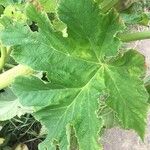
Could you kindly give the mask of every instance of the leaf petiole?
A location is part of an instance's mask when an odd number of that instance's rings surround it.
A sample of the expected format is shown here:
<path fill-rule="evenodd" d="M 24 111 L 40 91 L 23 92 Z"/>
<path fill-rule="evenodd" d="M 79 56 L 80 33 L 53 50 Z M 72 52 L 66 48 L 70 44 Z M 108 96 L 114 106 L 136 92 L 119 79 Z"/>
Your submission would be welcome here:
<path fill-rule="evenodd" d="M 1 47 L 1 51 L 0 49 L 1 53 L 0 62 L 0 69 L 1 71 L 4 66 L 7 58 L 7 49 L 5 47 Z"/>
<path fill-rule="evenodd" d="M 122 33 L 117 36 L 121 39 L 122 42 L 130 42 L 140 40 L 150 39 L 150 31 L 143 31 L 145 32 L 140 32 L 130 33 L 126 33 L 128 34 Z"/>
<path fill-rule="evenodd" d="M 1 46 L 0 52 L 1 50 L 0 64 L 0 72 L 2 70 L 7 60 L 7 59 L 9 56 L 11 52 L 11 48 L 9 46 L 8 48 Z"/>
<path fill-rule="evenodd" d="M 8 86 L 14 81 L 16 77 L 23 75 L 28 75 L 33 73 L 34 71 L 30 68 L 26 66 L 21 65 L 17 65 L 19 66 L 16 66 L 13 68 L 1 74 L 0 75 L 0 90 Z"/>
<path fill-rule="evenodd" d="M 103 12 L 107 12 L 109 10 L 119 2 L 119 0 L 111 0 L 107 1 L 109 0 L 105 0 L 100 4 L 102 5 L 100 5 Z"/>

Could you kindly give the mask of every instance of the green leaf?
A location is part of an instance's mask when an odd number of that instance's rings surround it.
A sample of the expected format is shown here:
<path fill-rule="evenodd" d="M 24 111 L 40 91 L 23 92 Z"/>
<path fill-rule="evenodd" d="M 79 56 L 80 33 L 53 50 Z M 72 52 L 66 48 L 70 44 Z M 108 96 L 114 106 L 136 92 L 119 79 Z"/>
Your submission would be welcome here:
<path fill-rule="evenodd" d="M 45 11 L 48 12 L 55 12 L 57 7 L 58 1 L 59 0 L 38 0 L 42 6 L 43 6 Z"/>
<path fill-rule="evenodd" d="M 17 62 L 27 65 L 38 71 L 46 71 L 49 81 L 47 84 L 38 78 L 33 76 L 29 78 L 25 77 L 18 77 L 13 85 L 13 90 L 24 106 L 34 106 L 38 110 L 33 114 L 38 120 L 42 122 L 48 130 L 48 135 L 45 141 L 39 145 L 40 150 L 54 150 L 58 144 L 61 150 L 67 150 L 70 146 L 70 129 L 73 127 L 80 150 L 99 150 L 101 147 L 98 142 L 98 135 L 104 124 L 103 115 L 98 116 L 98 111 L 101 107 L 100 103 L 104 103 L 108 108 L 112 109 L 119 119 L 122 125 L 126 129 L 134 129 L 143 139 L 145 130 L 148 107 L 147 101 L 148 97 L 142 78 L 145 74 L 144 64 L 145 58 L 140 54 L 133 50 L 128 51 L 122 54 L 118 54 L 121 43 L 116 34 L 123 30 L 123 26 L 117 13 L 113 10 L 106 14 L 102 14 L 98 7 L 98 5 L 91 0 L 80 0 L 80 2 L 76 0 L 62 0 L 59 5 L 58 13 L 60 18 L 67 26 L 67 37 L 63 37 L 62 33 L 55 31 L 45 12 L 38 12 L 31 4 L 27 8 L 27 15 L 30 20 L 36 22 L 39 28 L 38 32 L 32 32 L 28 26 L 23 24 L 18 23 L 4 24 L 5 28 L 0 35 L 2 43 L 14 47 L 13 56 Z"/>
<path fill-rule="evenodd" d="M 13 3 L 13 0 L 0 0 L 0 4 L 5 6 L 11 3 Z"/>
<path fill-rule="evenodd" d="M 22 106 L 17 98 L 10 89 L 6 89 L 5 92 L 0 93 L 0 121 L 3 121 L 8 120 L 16 116 L 20 116 L 19 117 L 24 114 L 26 113 L 30 113 L 34 111 L 30 108 L 26 108 Z"/>
<path fill-rule="evenodd" d="M 115 66 L 115 69 L 114 66 L 109 67 L 105 72 L 105 83 L 110 96 L 107 99 L 107 105 L 117 112 L 119 119 L 122 121 L 124 128 L 129 128 L 133 129 L 138 132 L 138 134 L 142 137 L 140 138 L 144 138 L 145 129 L 144 129 L 146 125 L 146 118 L 148 109 L 147 102 L 148 95 L 143 85 L 143 82 L 139 80 L 139 77 L 143 75 L 144 57 L 140 56 L 137 52 L 133 51 L 128 51 L 130 52 L 125 53 L 124 57 L 113 62 Z M 123 68 L 122 64 L 123 65 L 122 63 L 126 63 L 124 64 L 125 66 Z M 133 101 L 136 99 L 138 101 Z"/>
<path fill-rule="evenodd" d="M 4 5 L 5 6 L 16 3 L 21 3 L 25 1 L 23 0 L 0 0 L 0 4 Z"/>
<path fill-rule="evenodd" d="M 147 76 L 145 79 L 145 86 L 149 94 L 149 101 L 148 101 L 150 104 L 150 76 Z"/>
<path fill-rule="evenodd" d="M 129 24 L 135 25 L 133 24 L 138 24 L 146 26 L 148 26 L 150 19 L 150 13 L 147 11 L 146 13 L 146 7 L 149 7 L 145 5 L 148 5 L 148 2 L 139 0 L 140 1 L 131 2 L 133 3 L 131 7 L 130 7 L 126 10 L 121 13 L 121 15 L 124 20 L 126 24 L 131 25 Z"/>
<path fill-rule="evenodd" d="M 5 8 L 3 16 L 5 16 L 11 18 L 15 21 L 19 21 L 26 22 L 27 19 L 25 14 L 24 13 L 24 7 L 23 9 L 22 5 L 10 5 L 6 7 Z"/>
<path fill-rule="evenodd" d="M 138 24 L 146 26 L 148 26 L 150 19 L 150 13 L 148 11 L 149 5 L 149 1 L 145 0 L 133 1 L 135 0 L 131 1 L 131 5 L 132 3 L 131 7 L 130 7 L 122 12 L 122 14 L 121 14 L 125 22 L 125 23 L 130 24 Z M 125 8 L 124 5 L 123 8 Z"/>
<path fill-rule="evenodd" d="M 148 25 L 150 21 L 150 14 L 148 13 L 141 13 L 139 14 L 122 14 L 122 18 L 124 19 L 125 23 L 131 25 L 138 24 L 146 26 L 148 26 Z"/>

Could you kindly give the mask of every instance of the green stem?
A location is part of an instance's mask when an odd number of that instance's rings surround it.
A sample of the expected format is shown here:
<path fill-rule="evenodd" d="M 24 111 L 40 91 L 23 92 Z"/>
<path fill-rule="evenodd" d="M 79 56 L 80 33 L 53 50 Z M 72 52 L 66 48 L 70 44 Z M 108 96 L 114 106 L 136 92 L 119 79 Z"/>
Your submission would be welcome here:
<path fill-rule="evenodd" d="M 11 48 L 10 47 L 8 48 L 2 46 L 1 48 L 1 52 L 0 65 L 0 72 L 2 70 L 11 52 Z"/>
<path fill-rule="evenodd" d="M 7 49 L 5 47 L 1 47 L 1 51 L 0 64 L 0 72 L 2 70 L 5 64 L 7 57 Z"/>
<path fill-rule="evenodd" d="M 8 47 L 7 50 L 7 56 L 8 58 L 12 50 L 11 47 Z"/>
<path fill-rule="evenodd" d="M 21 65 L 17 65 L 19 66 L 16 66 L 13 68 L 1 74 L 0 75 L 0 90 L 8 86 L 14 81 L 16 77 L 23 75 L 29 75 L 34 73 L 32 69 L 26 66 Z"/>
<path fill-rule="evenodd" d="M 106 12 L 112 8 L 114 7 L 112 6 L 114 6 L 120 1 L 118 0 L 104 0 L 100 5 L 103 12 Z"/>
<path fill-rule="evenodd" d="M 147 31 L 143 32 L 128 33 L 127 34 L 125 33 L 119 34 L 118 36 L 121 40 L 123 42 L 130 42 L 140 40 L 150 39 L 150 32 L 149 31 L 145 32 Z"/>
<path fill-rule="evenodd" d="M 15 67 L 15 65 L 7 63 L 5 63 L 5 67 L 10 69 L 14 67 Z"/>

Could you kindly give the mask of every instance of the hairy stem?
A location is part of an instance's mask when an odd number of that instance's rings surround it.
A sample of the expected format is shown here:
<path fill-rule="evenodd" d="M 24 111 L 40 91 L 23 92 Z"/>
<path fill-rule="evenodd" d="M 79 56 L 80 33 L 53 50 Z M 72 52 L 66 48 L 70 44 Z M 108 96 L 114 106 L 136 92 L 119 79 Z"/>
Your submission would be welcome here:
<path fill-rule="evenodd" d="M 119 34 L 118 36 L 121 40 L 123 42 L 128 42 L 135 41 L 139 40 L 150 39 L 150 32 L 149 31 L 145 32 L 147 31 L 143 32 L 141 32 L 129 33 L 125 34 L 127 33 Z"/>
<path fill-rule="evenodd" d="M 7 49 L 5 47 L 1 47 L 1 51 L 0 64 L 0 72 L 2 70 L 5 64 L 7 57 Z"/>
<path fill-rule="evenodd" d="M 12 50 L 11 47 L 8 47 L 7 50 L 7 58 L 9 56 Z"/>
<path fill-rule="evenodd" d="M 119 2 L 119 0 L 114 0 L 108 1 L 110 0 L 104 0 L 101 4 L 101 10 L 102 8 L 103 12 L 107 12 L 109 10 Z"/>
<path fill-rule="evenodd" d="M 26 66 L 21 65 L 17 65 L 19 66 L 16 66 L 13 68 L 1 74 L 0 75 L 0 90 L 8 86 L 13 82 L 16 77 L 23 75 L 28 75 L 33 74 L 33 70 L 30 68 Z"/>
<path fill-rule="evenodd" d="M 0 72 L 2 70 L 11 52 L 11 48 L 10 47 L 8 48 L 2 46 L 1 48 L 1 52 L 0 65 Z"/>

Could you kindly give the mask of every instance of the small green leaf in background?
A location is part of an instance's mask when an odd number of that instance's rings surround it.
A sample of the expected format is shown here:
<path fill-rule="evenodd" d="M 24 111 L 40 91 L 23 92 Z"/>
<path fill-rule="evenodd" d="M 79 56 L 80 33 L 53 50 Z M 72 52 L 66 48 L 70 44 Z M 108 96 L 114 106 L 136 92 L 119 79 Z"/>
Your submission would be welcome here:
<path fill-rule="evenodd" d="M 59 0 L 38 0 L 46 12 L 55 12 L 57 7 L 58 1 Z"/>
<path fill-rule="evenodd" d="M 25 1 L 26 0 L 0 0 L 0 4 L 4 5 L 2 6 L 7 6 L 11 4 L 19 4 Z"/>
<path fill-rule="evenodd" d="M 145 79 L 145 86 L 149 94 L 150 94 L 150 76 L 147 76 Z M 149 104 L 150 102 L 150 95 L 149 97 Z"/>
<path fill-rule="evenodd" d="M 4 16 L 8 17 L 14 20 L 15 21 L 19 21 L 26 22 L 27 20 L 27 18 L 23 11 L 24 11 L 23 8 L 20 7 L 16 5 L 8 5 L 5 9 L 3 13 L 3 17 Z"/>
<path fill-rule="evenodd" d="M 149 3 L 149 2 L 146 1 L 148 0 L 139 0 L 137 1 L 133 1 L 132 6 L 127 9 L 125 9 L 125 10 L 121 12 L 121 15 L 125 22 L 126 23 L 129 25 L 131 24 L 132 25 L 137 24 L 141 25 L 148 26 L 150 21 L 150 14 L 148 10 L 149 6 L 148 7 Z"/>
<path fill-rule="evenodd" d="M 150 14 L 146 13 L 142 13 L 140 14 L 122 14 L 122 18 L 123 18 L 126 24 L 131 24 L 129 25 L 133 24 L 132 25 L 136 24 L 145 25 L 143 26 L 148 26 L 148 25 L 150 21 Z"/>
<path fill-rule="evenodd" d="M 1 92 L 0 95 L 0 121 L 3 121 L 8 120 L 16 116 L 20 116 L 19 117 L 24 114 L 27 113 L 31 113 L 33 110 L 30 108 L 26 108 L 22 106 L 17 98 L 10 89 L 6 89 L 5 92 Z"/>

